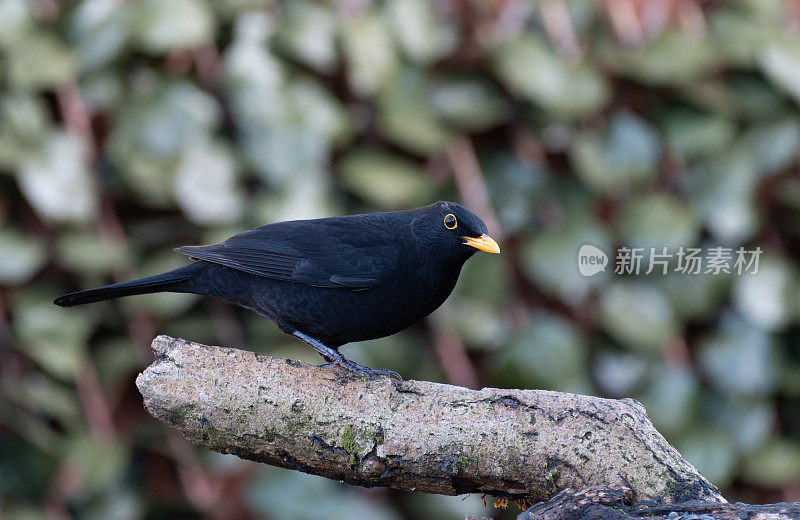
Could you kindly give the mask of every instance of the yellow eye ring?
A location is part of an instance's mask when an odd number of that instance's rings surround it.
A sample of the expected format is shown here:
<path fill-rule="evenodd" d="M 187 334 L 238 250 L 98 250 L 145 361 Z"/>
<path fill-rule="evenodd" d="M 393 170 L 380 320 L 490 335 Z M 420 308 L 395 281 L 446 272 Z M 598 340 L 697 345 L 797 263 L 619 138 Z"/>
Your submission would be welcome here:
<path fill-rule="evenodd" d="M 455 216 L 451 213 L 447 214 L 444 218 L 444 224 L 446 228 L 451 230 L 456 228 L 457 226 L 457 220 Z"/>

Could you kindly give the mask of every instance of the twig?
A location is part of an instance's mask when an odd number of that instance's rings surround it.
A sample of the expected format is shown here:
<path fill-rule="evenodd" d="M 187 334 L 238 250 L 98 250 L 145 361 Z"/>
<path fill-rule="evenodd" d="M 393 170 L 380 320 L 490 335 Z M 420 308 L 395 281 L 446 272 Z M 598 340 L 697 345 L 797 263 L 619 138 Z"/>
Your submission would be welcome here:
<path fill-rule="evenodd" d="M 632 400 L 613 400 L 547 391 L 486 389 L 476 391 L 448 385 L 415 381 L 400 382 L 384 378 L 366 380 L 334 367 L 320 367 L 224 347 L 213 347 L 159 335 L 151 345 L 157 360 L 136 379 L 149 413 L 183 433 L 191 442 L 212 450 L 368 487 L 379 486 L 451 495 L 475 492 L 535 501 L 547 499 L 565 488 L 581 489 L 592 486 L 626 486 L 636 498 L 670 502 L 697 499 L 725 502 L 721 496 L 654 428 L 641 405 Z"/>
<path fill-rule="evenodd" d="M 116 431 L 112 418 L 112 411 L 108 401 L 103 393 L 98 380 L 96 369 L 92 361 L 87 360 L 80 369 L 76 382 L 77 391 L 92 434 L 95 439 L 112 439 L 116 437 Z"/>
<path fill-rule="evenodd" d="M 634 3 L 630 0 L 607 0 L 606 7 L 613 29 L 619 41 L 630 46 L 637 46 L 643 43 L 644 39 L 642 26 Z"/>
<path fill-rule="evenodd" d="M 452 331 L 447 329 L 445 325 L 432 323 L 432 333 L 435 350 L 440 363 L 447 377 L 448 381 L 456 385 L 468 388 L 478 388 L 478 376 L 461 341 Z"/>
<path fill-rule="evenodd" d="M 469 138 L 461 135 L 452 139 L 447 148 L 447 154 L 453 170 L 456 183 L 460 194 L 465 204 L 475 210 L 483 219 L 487 225 L 490 234 L 497 240 L 502 240 L 503 236 L 502 230 L 499 222 L 492 207 L 487 187 L 483 177 L 473 145 Z"/>
<path fill-rule="evenodd" d="M 577 36 L 571 21 L 568 8 L 563 0 L 543 0 L 540 4 L 540 8 L 546 31 L 554 47 L 562 57 L 569 61 L 578 61 L 582 58 L 582 53 Z"/>
<path fill-rule="evenodd" d="M 77 84 L 74 82 L 68 82 L 57 87 L 55 92 L 57 101 L 64 126 L 76 135 L 82 142 L 85 152 L 90 163 L 96 162 L 97 156 L 97 147 L 91 124 L 91 118 L 83 99 Z"/>

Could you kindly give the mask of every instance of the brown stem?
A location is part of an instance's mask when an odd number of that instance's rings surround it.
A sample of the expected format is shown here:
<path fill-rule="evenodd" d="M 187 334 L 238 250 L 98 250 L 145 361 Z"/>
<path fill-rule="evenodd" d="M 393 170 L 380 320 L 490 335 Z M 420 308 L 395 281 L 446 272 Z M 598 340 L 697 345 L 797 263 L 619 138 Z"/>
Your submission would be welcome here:
<path fill-rule="evenodd" d="M 76 380 L 76 387 L 92 434 L 95 439 L 113 439 L 116 435 L 116 430 L 113 423 L 111 408 L 102 391 L 94 364 L 88 359 L 84 364 Z"/>
<path fill-rule="evenodd" d="M 499 222 L 491 205 L 489 195 L 474 148 L 469 138 L 462 136 L 456 136 L 447 147 L 447 154 L 452 167 L 459 192 L 465 204 L 474 210 L 483 218 L 492 236 L 497 240 L 502 240 L 503 234 Z"/>

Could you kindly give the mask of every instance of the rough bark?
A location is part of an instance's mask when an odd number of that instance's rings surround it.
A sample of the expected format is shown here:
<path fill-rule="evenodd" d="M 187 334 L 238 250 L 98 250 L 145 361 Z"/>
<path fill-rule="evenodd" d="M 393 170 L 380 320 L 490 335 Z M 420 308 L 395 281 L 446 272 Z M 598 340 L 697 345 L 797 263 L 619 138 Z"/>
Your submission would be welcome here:
<path fill-rule="evenodd" d="M 532 501 L 546 500 L 565 488 L 627 487 L 634 499 L 668 503 L 694 499 L 725 502 L 716 488 L 703 478 L 655 429 L 640 404 L 630 399 L 616 400 L 538 390 L 469 389 L 430 382 L 359 378 L 336 367 L 321 367 L 230 348 L 208 346 L 160 335 L 151 345 L 157 359 L 136 379 L 148 412 L 182 433 L 193 443 L 212 450 L 368 487 L 379 486 L 451 495 L 476 492 Z"/>
<path fill-rule="evenodd" d="M 647 501 L 635 503 L 632 490 L 626 488 L 606 489 L 586 489 L 576 493 L 570 489 L 564 490 L 548 501 L 537 504 L 519 515 L 517 520 L 632 520 L 645 518 L 650 520 L 797 520 L 800 516 L 800 503 L 780 503 L 761 505 L 754 505 L 739 503 L 723 503 L 712 501 L 693 500 L 675 504 L 654 504 Z"/>

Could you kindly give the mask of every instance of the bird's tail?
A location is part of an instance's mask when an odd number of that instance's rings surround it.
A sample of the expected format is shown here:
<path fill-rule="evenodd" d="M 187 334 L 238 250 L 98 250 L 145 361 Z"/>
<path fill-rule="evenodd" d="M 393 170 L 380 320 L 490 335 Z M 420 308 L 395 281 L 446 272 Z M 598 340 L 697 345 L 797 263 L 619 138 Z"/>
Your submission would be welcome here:
<path fill-rule="evenodd" d="M 127 296 L 159 292 L 187 292 L 183 283 L 200 275 L 202 271 L 198 267 L 198 262 L 158 275 L 71 293 L 59 297 L 54 300 L 54 304 L 64 307 L 69 307 Z"/>

